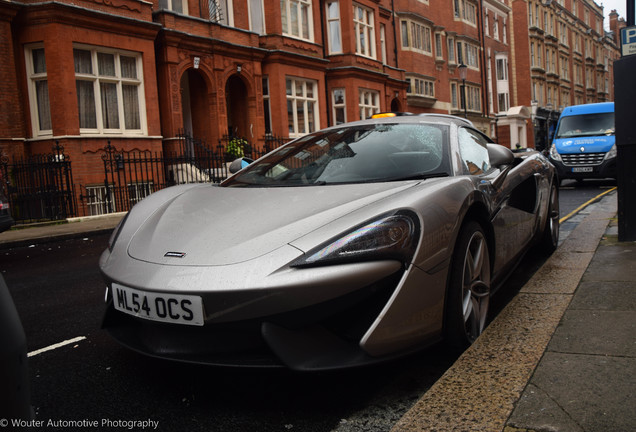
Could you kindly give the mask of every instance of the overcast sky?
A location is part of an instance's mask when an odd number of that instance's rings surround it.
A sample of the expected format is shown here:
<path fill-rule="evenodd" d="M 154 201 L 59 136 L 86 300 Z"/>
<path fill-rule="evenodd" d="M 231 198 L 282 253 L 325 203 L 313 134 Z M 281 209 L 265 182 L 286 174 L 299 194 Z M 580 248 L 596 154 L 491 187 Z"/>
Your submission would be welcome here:
<path fill-rule="evenodd" d="M 609 30 L 609 14 L 612 10 L 616 10 L 621 18 L 626 19 L 626 7 L 627 1 L 636 1 L 636 0 L 595 0 L 597 4 L 604 6 L 604 15 L 605 21 L 604 26 L 606 30 Z"/>

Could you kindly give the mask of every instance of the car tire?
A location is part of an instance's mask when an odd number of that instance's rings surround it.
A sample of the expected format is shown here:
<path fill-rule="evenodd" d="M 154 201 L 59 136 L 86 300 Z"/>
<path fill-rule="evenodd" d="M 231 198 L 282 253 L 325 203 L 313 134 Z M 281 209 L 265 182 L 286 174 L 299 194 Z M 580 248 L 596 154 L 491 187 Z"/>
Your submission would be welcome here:
<path fill-rule="evenodd" d="M 447 344 L 457 350 L 462 351 L 475 341 L 485 328 L 489 308 L 491 287 L 491 273 L 489 251 L 486 235 L 480 224 L 474 221 L 469 221 L 461 229 L 452 258 L 447 296 L 445 320 L 445 339 Z"/>
<path fill-rule="evenodd" d="M 555 180 L 551 186 L 545 225 L 543 228 L 539 245 L 540 250 L 547 255 L 552 254 L 557 249 L 559 237 L 560 226 L 559 203 L 559 190 Z"/>

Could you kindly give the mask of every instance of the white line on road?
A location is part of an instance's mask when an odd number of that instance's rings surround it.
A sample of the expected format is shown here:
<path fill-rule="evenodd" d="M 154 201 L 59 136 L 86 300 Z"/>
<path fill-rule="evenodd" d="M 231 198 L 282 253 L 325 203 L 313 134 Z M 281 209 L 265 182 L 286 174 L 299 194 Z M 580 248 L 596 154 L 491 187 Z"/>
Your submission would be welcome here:
<path fill-rule="evenodd" d="M 80 336 L 75 338 L 64 341 L 32 352 L 28 353 L 27 357 L 32 357 L 48 351 L 54 350 L 61 347 L 78 342 L 79 342 L 86 339 L 86 337 L 84 336 Z"/>

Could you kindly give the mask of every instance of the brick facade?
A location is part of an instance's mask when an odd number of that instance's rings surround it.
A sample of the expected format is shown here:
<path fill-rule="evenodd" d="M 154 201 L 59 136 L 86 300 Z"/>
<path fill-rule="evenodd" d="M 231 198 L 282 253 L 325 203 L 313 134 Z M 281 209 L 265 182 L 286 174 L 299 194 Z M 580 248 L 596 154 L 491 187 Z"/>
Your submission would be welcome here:
<path fill-rule="evenodd" d="M 520 142 L 531 147 L 534 141 L 532 119 L 520 120 L 537 98 L 533 84 L 550 84 L 559 99 L 568 93 L 570 100 L 558 100 L 555 106 L 574 104 L 578 94 L 587 102 L 613 99 L 611 89 L 597 87 L 606 79 L 612 89 L 611 61 L 618 56 L 616 41 L 596 28 L 593 20 L 602 19 L 602 9 L 590 0 L 578 0 L 578 13 L 573 13 L 571 0 L 540 3 L 535 0 L 356 0 L 322 1 L 300 0 L 235 0 L 219 1 L 193 0 L 115 1 L 87 0 L 52 2 L 29 1 L 18 4 L 0 0 L 0 152 L 7 157 L 49 152 L 59 142 L 73 162 L 76 181 L 84 185 L 101 183 L 100 158 L 108 142 L 117 149 L 158 151 L 175 149 L 175 139 L 182 129 L 205 142 L 212 150 L 227 133 L 244 137 L 256 148 L 263 145 L 266 134 L 292 138 L 343 121 L 354 121 L 374 111 L 436 112 L 467 116 L 476 126 L 511 146 L 511 136 L 525 136 Z M 546 33 L 543 24 L 529 23 L 530 9 L 538 6 L 541 13 L 567 24 L 567 31 L 594 45 L 594 57 L 580 56 L 581 63 L 594 73 L 594 85 L 579 84 L 572 74 L 578 51 L 559 40 L 560 26 Z M 538 41 L 568 59 L 567 77 L 555 70 L 543 70 L 532 63 L 531 44 Z M 504 130 L 507 116 L 514 115 L 517 131 Z M 468 65 L 465 83 L 459 78 L 460 63 Z M 111 77 L 107 64 L 122 69 Z M 509 115 L 509 108 L 527 106 Z M 542 97 L 538 105 L 547 105 L 547 97 Z M 123 71 L 134 63 L 135 72 Z"/>

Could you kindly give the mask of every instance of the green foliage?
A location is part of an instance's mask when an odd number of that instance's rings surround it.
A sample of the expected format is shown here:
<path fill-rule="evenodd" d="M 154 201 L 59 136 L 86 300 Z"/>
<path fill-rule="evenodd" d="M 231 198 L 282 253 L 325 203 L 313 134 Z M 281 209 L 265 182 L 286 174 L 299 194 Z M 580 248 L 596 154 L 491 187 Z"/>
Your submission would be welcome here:
<path fill-rule="evenodd" d="M 244 152 L 245 146 L 248 144 L 247 141 L 241 138 L 232 138 L 229 142 L 226 149 L 226 153 L 229 158 L 233 160 L 239 158 L 244 157 L 245 153 Z"/>

